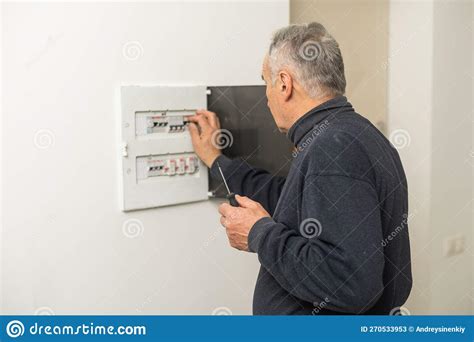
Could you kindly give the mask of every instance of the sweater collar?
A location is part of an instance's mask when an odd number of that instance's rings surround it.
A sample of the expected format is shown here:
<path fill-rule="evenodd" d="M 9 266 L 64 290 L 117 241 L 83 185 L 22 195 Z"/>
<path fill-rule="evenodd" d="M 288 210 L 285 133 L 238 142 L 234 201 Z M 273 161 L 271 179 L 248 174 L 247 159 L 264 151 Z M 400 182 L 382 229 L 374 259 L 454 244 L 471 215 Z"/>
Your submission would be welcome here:
<path fill-rule="evenodd" d="M 295 146 L 297 146 L 302 138 L 312 129 L 318 124 L 325 119 L 329 119 L 338 113 L 352 108 L 352 105 L 347 100 L 346 96 L 337 96 L 317 106 L 309 111 L 301 117 L 292 125 L 287 134 L 288 138 L 292 141 Z"/>

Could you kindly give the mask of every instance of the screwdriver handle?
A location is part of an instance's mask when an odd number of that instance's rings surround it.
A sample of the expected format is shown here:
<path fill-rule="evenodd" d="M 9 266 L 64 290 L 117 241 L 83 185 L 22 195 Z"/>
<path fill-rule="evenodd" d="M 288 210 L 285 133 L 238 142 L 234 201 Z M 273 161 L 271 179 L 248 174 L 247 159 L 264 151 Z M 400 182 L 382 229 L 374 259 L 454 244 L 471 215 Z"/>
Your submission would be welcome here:
<path fill-rule="evenodd" d="M 238 207 L 240 206 L 235 197 L 235 194 L 233 193 L 231 193 L 226 196 L 226 197 L 229 201 L 230 205 L 234 207 Z"/>

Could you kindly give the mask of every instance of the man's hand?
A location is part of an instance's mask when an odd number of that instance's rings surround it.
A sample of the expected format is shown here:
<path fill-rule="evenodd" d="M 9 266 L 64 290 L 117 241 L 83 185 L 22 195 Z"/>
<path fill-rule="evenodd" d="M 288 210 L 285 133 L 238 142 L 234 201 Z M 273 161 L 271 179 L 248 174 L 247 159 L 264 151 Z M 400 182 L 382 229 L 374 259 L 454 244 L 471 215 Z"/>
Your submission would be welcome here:
<path fill-rule="evenodd" d="M 231 246 L 242 251 L 248 251 L 248 236 L 251 229 L 258 220 L 264 217 L 270 217 L 269 213 L 263 208 L 261 204 L 243 196 L 235 195 L 240 207 L 234 207 L 227 203 L 224 203 L 219 206 L 219 213 L 222 215 L 220 220 L 222 225 L 226 228 L 227 235 Z"/>
<path fill-rule="evenodd" d="M 215 113 L 205 110 L 198 110 L 194 116 L 188 117 L 191 122 L 189 128 L 195 152 L 204 163 L 210 168 L 216 158 L 220 156 L 222 153 L 218 143 L 220 126 L 219 121 Z"/>

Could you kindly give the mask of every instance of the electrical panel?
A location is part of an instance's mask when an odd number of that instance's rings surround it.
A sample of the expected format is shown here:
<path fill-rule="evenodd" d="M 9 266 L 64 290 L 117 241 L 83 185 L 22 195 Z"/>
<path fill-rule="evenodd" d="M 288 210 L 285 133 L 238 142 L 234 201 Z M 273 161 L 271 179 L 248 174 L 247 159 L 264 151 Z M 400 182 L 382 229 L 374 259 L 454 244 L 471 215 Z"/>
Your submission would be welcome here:
<path fill-rule="evenodd" d="M 124 211 L 156 207 L 208 199 L 208 171 L 206 166 L 202 163 L 194 152 L 188 128 L 189 123 L 188 116 L 194 115 L 197 109 L 206 108 L 207 100 L 207 91 L 205 86 L 123 86 L 120 90 L 121 128 L 121 155 L 122 207 Z"/>

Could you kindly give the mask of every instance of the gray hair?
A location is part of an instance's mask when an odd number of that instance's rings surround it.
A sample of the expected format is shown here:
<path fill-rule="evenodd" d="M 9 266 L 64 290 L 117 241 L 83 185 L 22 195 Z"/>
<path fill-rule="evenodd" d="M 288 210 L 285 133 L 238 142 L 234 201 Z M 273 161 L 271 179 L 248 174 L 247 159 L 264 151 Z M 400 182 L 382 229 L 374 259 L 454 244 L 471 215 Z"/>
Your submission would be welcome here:
<path fill-rule="evenodd" d="M 297 81 L 312 99 L 328 95 L 343 95 L 345 92 L 346 82 L 344 72 L 344 65 L 341 52 L 337 42 L 320 23 L 313 22 L 305 25 L 292 25 L 278 30 L 274 35 L 268 52 L 272 83 L 275 83 L 278 72 L 284 67 L 288 67 Z"/>

